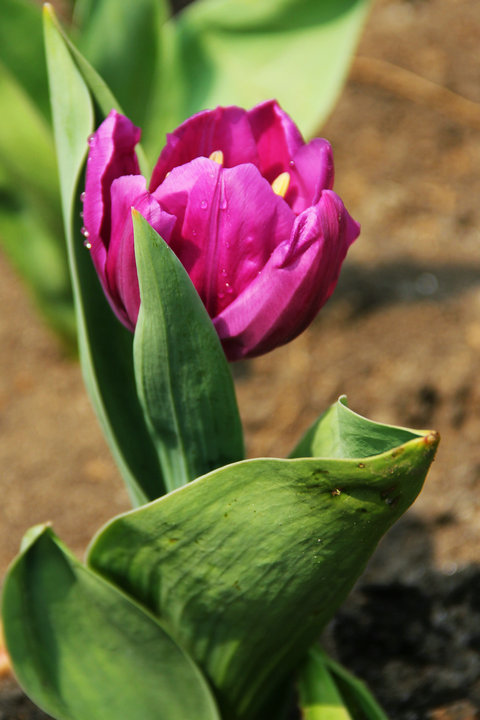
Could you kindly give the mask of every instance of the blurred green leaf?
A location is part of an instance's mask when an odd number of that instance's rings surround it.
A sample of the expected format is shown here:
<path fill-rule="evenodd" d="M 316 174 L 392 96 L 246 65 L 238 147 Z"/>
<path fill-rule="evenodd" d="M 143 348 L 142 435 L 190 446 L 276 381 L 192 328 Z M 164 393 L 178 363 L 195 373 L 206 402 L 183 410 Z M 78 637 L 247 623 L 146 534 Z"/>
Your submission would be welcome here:
<path fill-rule="evenodd" d="M 137 0 L 133 2 L 118 2 L 118 0 L 97 0 L 97 2 L 82 2 L 76 11 L 76 17 L 81 19 L 82 31 L 78 39 L 79 48 L 105 80 L 133 122 L 143 127 L 151 111 L 150 102 L 153 79 L 156 72 L 163 25 L 168 13 L 168 5 L 166 0 Z"/>
<path fill-rule="evenodd" d="M 35 206 L 19 193 L 12 192 L 8 185 L 3 186 L 0 179 L 0 244 L 17 272 L 22 276 L 36 304 L 49 324 L 62 338 L 67 348 L 73 352 L 76 345 L 76 328 L 71 288 L 64 246 L 59 243 L 63 233 L 60 227 L 59 234 L 53 234 L 47 226 L 44 219 Z"/>
<path fill-rule="evenodd" d="M 157 720 L 162 717 L 172 720 L 220 720 L 212 695 L 198 668 L 157 620 L 118 590 L 82 565 L 64 548 L 49 529 L 44 526 L 30 530 L 21 553 L 8 572 L 3 591 L 3 619 L 6 642 L 17 678 L 25 690 L 39 706 L 58 720 Z"/>
<path fill-rule="evenodd" d="M 53 139 L 50 129 L 45 119 L 14 77 L 0 61 L 0 96 L 4 110 L 0 114 L 0 164 L 3 168 L 10 186 L 37 203 L 53 225 L 58 218 L 59 202 L 57 172 Z M 62 227 L 59 219 L 57 227 Z"/>
<path fill-rule="evenodd" d="M 146 427 L 135 386 L 133 364 L 133 337 L 116 319 L 105 298 L 88 253 L 83 246 L 80 231 L 79 182 L 87 151 L 87 137 L 93 131 L 94 119 L 92 100 L 87 85 L 63 36 L 59 29 L 50 6 L 45 6 L 44 16 L 45 38 L 57 153 L 59 164 L 63 211 L 77 316 L 80 352 L 85 382 L 102 427 L 134 503 L 141 504 L 162 494 L 165 490 L 155 451 Z M 94 85 L 100 94 L 94 96 L 100 108 L 104 99 L 104 85 Z"/>
<path fill-rule="evenodd" d="M 222 465 L 242 459 L 244 455 L 242 430 L 231 373 L 219 340 L 209 316 L 184 267 L 158 234 L 138 212 L 133 211 L 135 250 L 141 297 L 141 305 L 134 339 L 134 361 L 138 392 L 161 463 L 168 489 L 172 490 Z"/>
<path fill-rule="evenodd" d="M 0 244 L 16 270 L 24 279 L 36 303 L 49 323 L 63 338 L 69 347 L 74 347 L 75 329 L 71 289 L 66 254 L 62 236 L 61 214 L 53 137 L 45 119 L 21 86 L 0 60 L 0 96 L 4 111 L 0 115 Z"/>
<path fill-rule="evenodd" d="M 52 22 L 55 26 L 57 32 L 63 41 L 70 54 L 70 61 L 73 62 L 80 74 L 85 86 L 88 90 L 94 102 L 95 111 L 97 111 L 95 119 L 95 128 L 99 125 L 112 109 L 116 109 L 120 113 L 125 114 L 120 104 L 104 80 L 90 63 L 78 49 L 65 32 L 57 21 L 52 10 L 48 10 L 52 18 Z M 136 151 L 142 172 L 147 177 L 150 173 L 150 168 L 141 145 L 137 145 Z"/>
<path fill-rule="evenodd" d="M 47 82 L 44 53 L 40 4 L 29 0 L 2 0 L 0 30 L 0 59 L 22 86 L 33 102 L 45 117 L 49 117 L 49 108 Z M 2 113 L 12 110 L 2 99 Z"/>
<path fill-rule="evenodd" d="M 111 521 L 93 542 L 87 561 L 91 566 L 167 622 L 180 644 L 188 650 L 215 688 L 223 717 L 243 720 L 266 717 L 277 688 L 302 661 L 312 643 L 348 593 L 384 532 L 397 520 L 418 495 L 438 442 L 436 434 L 411 431 L 405 443 L 392 449 L 387 438 L 387 452 L 363 459 L 306 459 L 292 460 L 258 459 L 236 463 L 213 472 L 151 504 Z M 364 420 L 364 431 L 367 436 L 372 426 Z"/>
<path fill-rule="evenodd" d="M 159 84 L 157 108 L 170 91 L 175 94 L 166 111 L 167 126 L 173 127 L 195 112 L 220 105 L 236 104 L 247 108 L 273 96 L 293 118 L 307 137 L 313 135 L 326 119 L 339 94 L 369 6 L 369 0 L 198 0 L 169 21 L 176 47 L 170 49 L 171 56 L 170 77 Z M 160 133 L 158 151 L 164 143 Z M 179 85 L 184 93 L 179 96 Z"/>

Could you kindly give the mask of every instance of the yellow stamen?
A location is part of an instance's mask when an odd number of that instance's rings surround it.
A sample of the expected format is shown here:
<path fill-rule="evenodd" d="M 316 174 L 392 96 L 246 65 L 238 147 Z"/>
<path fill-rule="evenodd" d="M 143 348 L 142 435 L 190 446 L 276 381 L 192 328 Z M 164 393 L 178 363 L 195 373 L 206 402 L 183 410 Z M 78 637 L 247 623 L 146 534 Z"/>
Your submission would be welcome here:
<path fill-rule="evenodd" d="M 290 182 L 290 174 L 287 172 L 283 172 L 273 181 L 271 185 L 274 193 L 284 198 L 288 190 Z"/>
<path fill-rule="evenodd" d="M 219 165 L 223 165 L 224 161 L 224 156 L 222 151 L 221 150 L 217 150 L 215 151 L 214 151 L 210 154 L 209 159 L 219 164 Z"/>

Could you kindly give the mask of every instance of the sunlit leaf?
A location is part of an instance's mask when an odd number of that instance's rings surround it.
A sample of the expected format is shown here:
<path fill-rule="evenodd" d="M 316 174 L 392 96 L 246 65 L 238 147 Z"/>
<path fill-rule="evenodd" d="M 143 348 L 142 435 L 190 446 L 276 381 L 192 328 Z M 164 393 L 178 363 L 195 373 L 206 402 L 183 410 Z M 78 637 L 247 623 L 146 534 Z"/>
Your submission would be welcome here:
<path fill-rule="evenodd" d="M 151 504 L 113 520 L 94 540 L 88 559 L 90 565 L 167 622 L 177 638 L 208 676 L 219 697 L 223 717 L 243 720 L 266 717 L 265 708 L 272 700 L 275 689 L 300 663 L 322 629 L 349 592 L 384 532 L 394 523 L 418 495 L 439 440 L 435 433 L 409 431 L 408 439 L 393 449 L 388 438 L 385 452 L 364 458 L 348 459 L 311 458 L 292 460 L 260 459 L 236 463 L 213 472 Z M 364 431 L 367 436 L 371 425 L 364 420 Z"/>
<path fill-rule="evenodd" d="M 137 387 L 169 489 L 175 489 L 196 477 L 220 466 L 243 458 L 243 438 L 231 373 L 219 340 L 209 316 L 187 273 L 178 259 L 161 238 L 140 214 L 133 211 L 135 250 L 141 297 L 141 305 L 135 333 L 134 352 Z"/>

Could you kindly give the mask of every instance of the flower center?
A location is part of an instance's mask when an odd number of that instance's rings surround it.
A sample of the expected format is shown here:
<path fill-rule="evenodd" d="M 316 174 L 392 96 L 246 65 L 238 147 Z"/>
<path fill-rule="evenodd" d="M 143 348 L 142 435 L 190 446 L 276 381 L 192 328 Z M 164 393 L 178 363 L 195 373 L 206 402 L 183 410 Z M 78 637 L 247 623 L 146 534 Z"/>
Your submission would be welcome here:
<path fill-rule="evenodd" d="M 224 160 L 224 156 L 222 151 L 220 150 L 215 150 L 210 154 L 209 159 L 223 166 Z"/>
<path fill-rule="evenodd" d="M 287 172 L 283 172 L 277 176 L 275 180 L 272 182 L 271 186 L 275 194 L 276 194 L 284 198 L 288 190 L 290 182 L 290 174 Z"/>

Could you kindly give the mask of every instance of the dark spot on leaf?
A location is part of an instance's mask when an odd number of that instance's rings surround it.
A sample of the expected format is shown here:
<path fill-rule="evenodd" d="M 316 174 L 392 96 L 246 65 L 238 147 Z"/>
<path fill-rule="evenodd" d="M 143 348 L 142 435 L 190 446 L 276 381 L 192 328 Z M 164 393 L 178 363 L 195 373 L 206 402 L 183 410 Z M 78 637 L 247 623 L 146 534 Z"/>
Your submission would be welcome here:
<path fill-rule="evenodd" d="M 385 500 L 388 496 L 389 496 L 397 489 L 397 485 L 393 485 L 388 488 L 381 493 L 381 498 Z"/>

